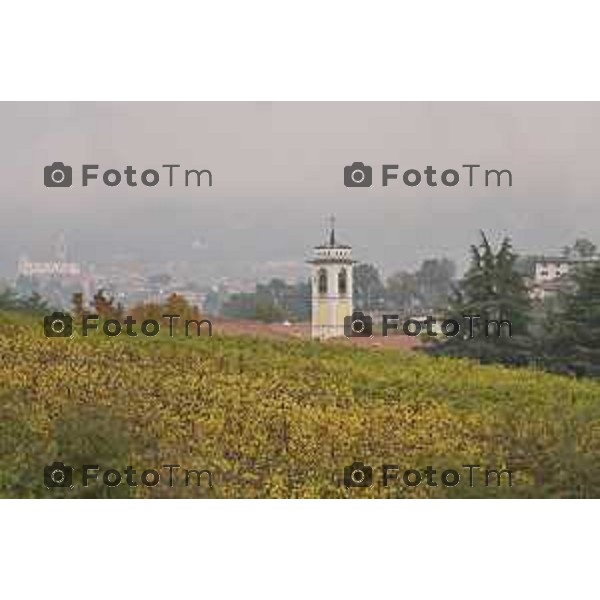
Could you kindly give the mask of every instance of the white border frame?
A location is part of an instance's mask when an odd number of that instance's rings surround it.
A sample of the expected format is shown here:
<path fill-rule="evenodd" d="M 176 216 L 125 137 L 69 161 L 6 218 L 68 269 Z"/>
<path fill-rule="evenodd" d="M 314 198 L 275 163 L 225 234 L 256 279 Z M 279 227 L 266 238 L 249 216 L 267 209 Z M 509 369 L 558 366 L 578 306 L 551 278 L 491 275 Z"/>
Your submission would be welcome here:
<path fill-rule="evenodd" d="M 2 98 L 16 100 L 532 100 L 598 100 L 597 47 L 598 5 L 587 0 L 530 2 L 507 0 L 501 3 L 486 3 L 479 0 L 413 2 L 404 0 L 305 0 L 299 4 L 270 0 L 227 0 L 220 2 L 181 0 L 168 3 L 156 0 L 105 1 L 100 4 L 69 0 L 26 0 L 4 4 L 2 11 Z"/>
<path fill-rule="evenodd" d="M 3 6 L 0 51 L 3 57 L 0 98 L 7 100 L 598 100 L 597 4 L 590 2 L 502 2 L 432 0 L 428 2 L 307 0 L 299 4 L 278 1 L 172 2 L 145 1 L 85 3 L 80 0 L 11 2 Z M 216 598 L 301 598 L 399 596 L 412 592 L 419 597 L 500 598 L 586 597 L 594 593 L 595 541 L 598 537 L 597 502 L 497 501 L 302 501 L 171 501 L 167 502 L 1 501 L 3 589 L 7 597 L 123 596 L 168 597 L 206 592 Z"/>

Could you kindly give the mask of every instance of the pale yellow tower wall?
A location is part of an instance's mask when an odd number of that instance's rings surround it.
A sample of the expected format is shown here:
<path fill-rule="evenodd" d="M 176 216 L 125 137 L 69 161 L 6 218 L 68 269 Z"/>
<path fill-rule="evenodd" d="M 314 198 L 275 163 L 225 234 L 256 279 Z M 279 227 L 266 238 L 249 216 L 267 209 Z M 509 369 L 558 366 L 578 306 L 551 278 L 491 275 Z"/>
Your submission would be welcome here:
<path fill-rule="evenodd" d="M 352 314 L 353 307 L 352 298 L 352 291 L 353 287 L 351 251 L 349 247 L 319 247 L 315 249 L 317 257 L 312 263 L 312 337 L 316 339 L 324 339 L 344 336 L 344 319 Z M 320 291 L 319 282 L 321 273 L 326 273 L 327 289 L 324 293 Z M 346 275 L 346 291 L 339 289 L 339 276 L 343 269 Z"/>

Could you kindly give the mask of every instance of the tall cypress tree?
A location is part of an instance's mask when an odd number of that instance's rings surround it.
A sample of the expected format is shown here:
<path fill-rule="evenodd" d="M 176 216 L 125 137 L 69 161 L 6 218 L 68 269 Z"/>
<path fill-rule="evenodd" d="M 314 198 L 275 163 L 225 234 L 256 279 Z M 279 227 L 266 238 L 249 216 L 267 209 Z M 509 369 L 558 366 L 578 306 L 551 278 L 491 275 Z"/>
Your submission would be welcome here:
<path fill-rule="evenodd" d="M 471 246 L 471 263 L 464 277 L 459 283 L 447 318 L 457 320 L 461 325 L 460 335 L 448 338 L 438 335 L 428 347 L 429 352 L 439 355 L 468 357 L 478 359 L 482 362 L 499 362 L 507 364 L 527 364 L 531 357 L 533 346 L 528 325 L 531 307 L 530 299 L 525 283 L 516 266 L 518 256 L 514 253 L 509 237 L 503 240 L 498 251 L 494 251 L 485 234 L 481 231 L 481 244 Z M 494 323 L 510 322 L 499 327 L 500 335 Z"/>

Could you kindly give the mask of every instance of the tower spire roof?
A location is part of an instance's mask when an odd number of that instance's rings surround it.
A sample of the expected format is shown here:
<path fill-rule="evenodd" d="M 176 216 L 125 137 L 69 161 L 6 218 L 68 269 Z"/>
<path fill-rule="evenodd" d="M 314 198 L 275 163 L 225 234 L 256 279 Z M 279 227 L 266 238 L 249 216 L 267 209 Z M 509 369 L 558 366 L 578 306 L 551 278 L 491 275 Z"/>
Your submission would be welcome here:
<path fill-rule="evenodd" d="M 343 249 L 351 249 L 350 245 L 340 244 L 337 238 L 335 229 L 336 219 L 333 214 L 330 218 L 330 227 L 325 242 L 320 245 L 315 246 L 315 250 L 336 249 L 342 250 Z"/>
<path fill-rule="evenodd" d="M 335 238 L 335 217 L 333 214 L 330 218 L 331 227 L 330 234 L 330 246 L 333 247 L 336 245 Z"/>

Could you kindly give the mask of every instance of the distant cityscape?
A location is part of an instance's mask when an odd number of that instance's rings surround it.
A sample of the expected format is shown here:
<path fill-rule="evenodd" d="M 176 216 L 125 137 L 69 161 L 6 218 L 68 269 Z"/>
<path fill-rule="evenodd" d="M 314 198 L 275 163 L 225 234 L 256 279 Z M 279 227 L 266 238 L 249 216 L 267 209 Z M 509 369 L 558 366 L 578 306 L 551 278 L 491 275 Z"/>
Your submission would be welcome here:
<path fill-rule="evenodd" d="M 289 312 L 293 321 L 309 317 L 308 308 L 310 294 L 307 269 L 301 256 L 297 262 L 264 263 L 244 277 L 197 277 L 185 262 L 168 261 L 163 264 L 149 264 L 142 261 L 124 257 L 111 263 L 95 264 L 82 262 L 70 255 L 67 238 L 63 232 L 55 237 L 49 260 L 33 260 L 25 254 L 19 258 L 13 278 L 0 282 L 0 289 L 10 287 L 23 299 L 37 293 L 50 307 L 66 310 L 70 309 L 74 292 L 82 293 L 86 307 L 90 308 L 95 294 L 99 289 L 123 306 L 151 303 L 162 304 L 173 294 L 184 297 L 191 305 L 211 314 L 220 314 L 223 306 L 229 301 L 231 316 L 252 315 L 255 308 L 245 309 L 246 297 L 257 293 L 261 281 L 283 281 L 289 288 L 286 292 L 299 306 Z M 425 288 L 439 287 L 435 295 L 439 302 L 431 301 L 431 294 L 420 295 L 413 290 L 414 283 L 406 279 L 418 275 L 404 272 L 393 274 L 384 284 L 376 267 L 364 263 L 355 268 L 355 307 L 375 311 L 391 305 L 413 312 L 423 309 L 444 309 L 439 300 L 450 289 L 449 285 L 455 274 L 452 262 L 442 258 L 440 264 L 446 261 L 446 271 L 433 271 Z M 572 274 L 577 265 L 599 260 L 595 245 L 587 240 L 578 240 L 574 246 L 551 255 L 528 255 L 520 257 L 519 269 L 525 280 L 532 300 L 542 302 L 551 301 L 560 291 L 569 291 L 573 284 Z M 392 287 L 393 281 L 398 291 L 391 299 L 384 289 Z M 268 293 L 282 296 L 285 292 L 269 289 Z M 424 263 L 436 263 L 437 258 Z"/>
<path fill-rule="evenodd" d="M 69 254 L 66 235 L 61 233 L 56 238 L 48 260 L 32 260 L 28 255 L 22 255 L 17 262 L 14 278 L 4 282 L 23 298 L 38 293 L 52 307 L 66 309 L 70 307 L 73 293 L 82 292 L 88 307 L 97 289 L 101 289 L 124 306 L 140 303 L 162 303 L 170 295 L 175 293 L 186 298 L 190 304 L 206 310 L 207 297 L 225 297 L 231 294 L 254 290 L 256 281 L 252 279 L 237 279 L 224 277 L 200 283 L 179 264 L 169 261 L 161 265 L 150 265 L 139 260 L 127 259 L 104 264 L 83 263 Z"/>

